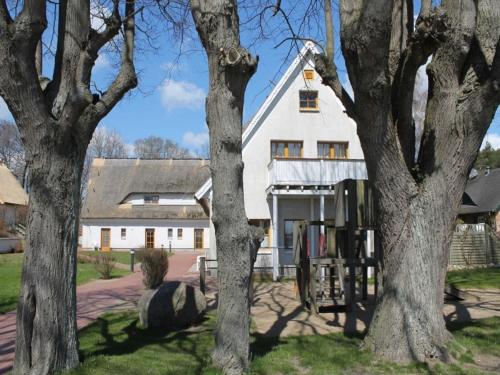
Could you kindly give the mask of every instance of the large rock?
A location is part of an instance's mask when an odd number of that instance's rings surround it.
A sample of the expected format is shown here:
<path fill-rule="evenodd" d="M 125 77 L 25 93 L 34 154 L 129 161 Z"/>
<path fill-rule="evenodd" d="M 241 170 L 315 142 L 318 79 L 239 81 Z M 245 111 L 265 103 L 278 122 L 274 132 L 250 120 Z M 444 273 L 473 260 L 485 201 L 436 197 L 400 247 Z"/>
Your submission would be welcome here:
<path fill-rule="evenodd" d="M 159 288 L 152 290 L 147 290 L 140 299 L 138 304 L 140 323 L 145 328 L 158 328 L 171 330 L 183 328 L 195 323 L 201 319 L 206 310 L 206 300 L 204 295 L 197 289 L 191 286 L 181 282 L 169 282 L 162 284 Z"/>

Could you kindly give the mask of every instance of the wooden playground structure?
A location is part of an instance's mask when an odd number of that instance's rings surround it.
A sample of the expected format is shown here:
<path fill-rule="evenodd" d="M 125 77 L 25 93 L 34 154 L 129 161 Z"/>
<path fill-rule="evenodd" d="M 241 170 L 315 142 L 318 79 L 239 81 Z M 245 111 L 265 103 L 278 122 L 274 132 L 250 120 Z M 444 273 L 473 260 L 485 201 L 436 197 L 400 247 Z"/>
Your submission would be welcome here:
<path fill-rule="evenodd" d="M 294 261 L 297 268 L 297 282 L 298 296 L 302 304 L 316 313 L 334 308 L 352 310 L 359 299 L 366 301 L 368 297 L 368 269 L 373 267 L 374 273 L 375 296 L 377 292 L 378 263 L 381 258 L 381 251 L 379 237 L 375 231 L 373 200 L 371 191 L 366 180 L 357 180 L 347 179 L 335 185 L 334 210 L 336 219 L 321 221 L 295 221 L 293 239 Z M 313 227 L 319 227 L 320 237 L 318 249 L 311 249 L 308 235 Z"/>

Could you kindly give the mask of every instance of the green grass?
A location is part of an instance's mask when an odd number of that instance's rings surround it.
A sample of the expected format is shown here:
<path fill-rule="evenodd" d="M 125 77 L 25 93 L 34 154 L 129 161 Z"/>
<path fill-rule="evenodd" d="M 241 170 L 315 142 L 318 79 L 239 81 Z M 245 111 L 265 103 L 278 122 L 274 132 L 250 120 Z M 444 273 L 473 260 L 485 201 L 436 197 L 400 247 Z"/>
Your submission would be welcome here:
<path fill-rule="evenodd" d="M 20 285 L 23 254 L 0 254 L 0 313 L 5 313 L 15 309 L 18 299 Z M 93 264 L 88 263 L 84 264 L 79 263 L 77 267 L 77 284 L 79 285 L 94 280 L 99 279 L 99 274 L 95 269 Z M 120 269 L 114 269 L 112 277 L 120 277 L 129 273 L 128 271 Z"/>
<path fill-rule="evenodd" d="M 500 288 L 500 268 L 492 268 L 482 268 L 458 270 L 448 272 L 446 278 L 447 283 L 459 289 L 477 289 Z"/>
<path fill-rule="evenodd" d="M 252 360 L 251 375 L 345 374 L 481 374 L 479 370 L 470 366 L 474 354 L 486 352 L 498 356 L 500 352 L 500 318 L 491 318 L 464 325 L 455 325 L 451 327 L 455 340 L 453 347 L 460 348 L 460 359 L 452 365 L 439 364 L 431 369 L 425 364 L 414 364 L 403 366 L 377 360 L 369 353 L 358 348 L 362 339 L 361 335 L 348 335 L 339 334 L 306 336 L 277 339 L 252 336 Z M 92 325 L 80 332 L 80 347 L 83 360 L 83 365 L 71 374 L 168 374 L 203 375 L 220 374 L 210 365 L 210 353 L 213 347 L 213 331 L 215 324 L 214 314 L 209 314 L 201 325 L 191 330 L 174 333 L 163 333 L 146 331 L 137 327 L 137 317 L 135 313 L 107 314 Z"/>

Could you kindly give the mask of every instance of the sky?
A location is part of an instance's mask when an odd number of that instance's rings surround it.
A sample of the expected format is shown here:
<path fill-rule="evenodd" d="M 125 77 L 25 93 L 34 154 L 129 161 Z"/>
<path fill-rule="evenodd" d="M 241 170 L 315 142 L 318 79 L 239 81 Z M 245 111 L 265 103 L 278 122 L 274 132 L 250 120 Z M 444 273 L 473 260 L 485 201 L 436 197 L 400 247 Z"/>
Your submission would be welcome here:
<path fill-rule="evenodd" d="M 206 57 L 194 33 L 185 36 L 182 45 L 175 39 L 170 38 L 160 31 L 154 41 L 155 49 L 146 48 L 143 39 L 136 57 L 136 65 L 139 81 L 139 87 L 123 99 L 99 125 L 119 132 L 127 144 L 133 144 L 134 140 L 152 135 L 168 138 L 189 149 L 194 153 L 201 152 L 208 141 L 208 131 L 205 121 L 205 113 L 204 106 L 208 83 L 208 74 Z M 242 31 L 243 45 L 249 45 L 251 53 L 260 57 L 257 71 L 249 83 L 246 93 L 244 111 L 244 122 L 248 121 L 263 102 L 297 53 L 296 49 L 288 42 L 276 47 L 284 37 L 282 25 L 283 21 L 279 16 L 265 18 L 271 32 L 255 44 L 255 31 Z M 108 53 L 100 56 L 94 68 L 93 75 L 96 85 L 103 91 L 117 71 L 114 57 Z M 497 110 L 496 116 L 485 139 L 496 148 L 500 148 L 500 111 Z M 0 97 L 0 119 L 13 120 L 5 103 Z M 342 82 L 348 82 L 343 60 L 337 52 L 337 62 Z M 52 65 L 49 60 L 44 66 L 44 73 L 49 75 Z M 313 38 L 321 34 L 321 30 L 313 30 Z M 103 24 L 93 20 L 94 27 L 99 27 Z M 272 30 L 277 30 L 276 35 L 272 35 Z M 294 49 L 289 55 L 290 48 Z"/>

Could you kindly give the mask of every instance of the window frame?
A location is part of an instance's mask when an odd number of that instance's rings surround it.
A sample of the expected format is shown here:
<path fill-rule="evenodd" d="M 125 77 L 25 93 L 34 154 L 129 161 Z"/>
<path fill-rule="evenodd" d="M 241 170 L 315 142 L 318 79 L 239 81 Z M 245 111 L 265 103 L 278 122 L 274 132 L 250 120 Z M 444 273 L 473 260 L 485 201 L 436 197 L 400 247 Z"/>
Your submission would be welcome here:
<path fill-rule="evenodd" d="M 349 159 L 349 142 L 347 141 L 317 141 L 317 156 L 319 159 L 330 160 L 344 160 Z M 337 157 L 335 154 L 335 145 L 345 145 L 345 157 Z M 328 157 L 319 154 L 319 146 L 321 145 L 328 145 L 329 150 Z"/>
<path fill-rule="evenodd" d="M 167 238 L 170 239 L 168 240 L 173 239 L 173 228 L 167 228 Z"/>
<path fill-rule="evenodd" d="M 183 238 L 183 228 L 177 228 L 177 239 L 182 240 Z"/>
<path fill-rule="evenodd" d="M 122 240 L 126 240 L 127 232 L 126 228 L 121 228 L 121 233 L 120 231 L 121 237 L 120 235 L 121 239 Z"/>
<path fill-rule="evenodd" d="M 303 72 L 304 79 L 310 81 L 310 80 L 314 80 L 315 76 L 315 72 L 314 69 L 304 69 Z M 309 73 L 312 76 L 308 77 Z"/>
<path fill-rule="evenodd" d="M 276 159 L 299 159 L 303 158 L 303 141 L 295 140 L 271 140 L 270 146 L 270 150 L 271 160 Z M 283 149 L 284 155 L 282 156 L 273 156 L 273 144 L 277 144 L 276 145 L 280 144 L 281 142 L 283 145 Z M 290 149 L 289 144 L 298 144 L 300 148 L 300 155 L 298 156 L 290 156 Z"/>
<path fill-rule="evenodd" d="M 318 112 L 319 110 L 319 94 L 318 90 L 299 90 L 299 111 L 304 112 Z M 304 102 L 309 103 L 312 101 L 309 99 L 302 100 L 301 95 L 304 93 L 312 93 L 316 94 L 316 96 L 314 100 L 314 107 L 308 107 L 310 106 L 303 107 L 302 104 Z"/>

